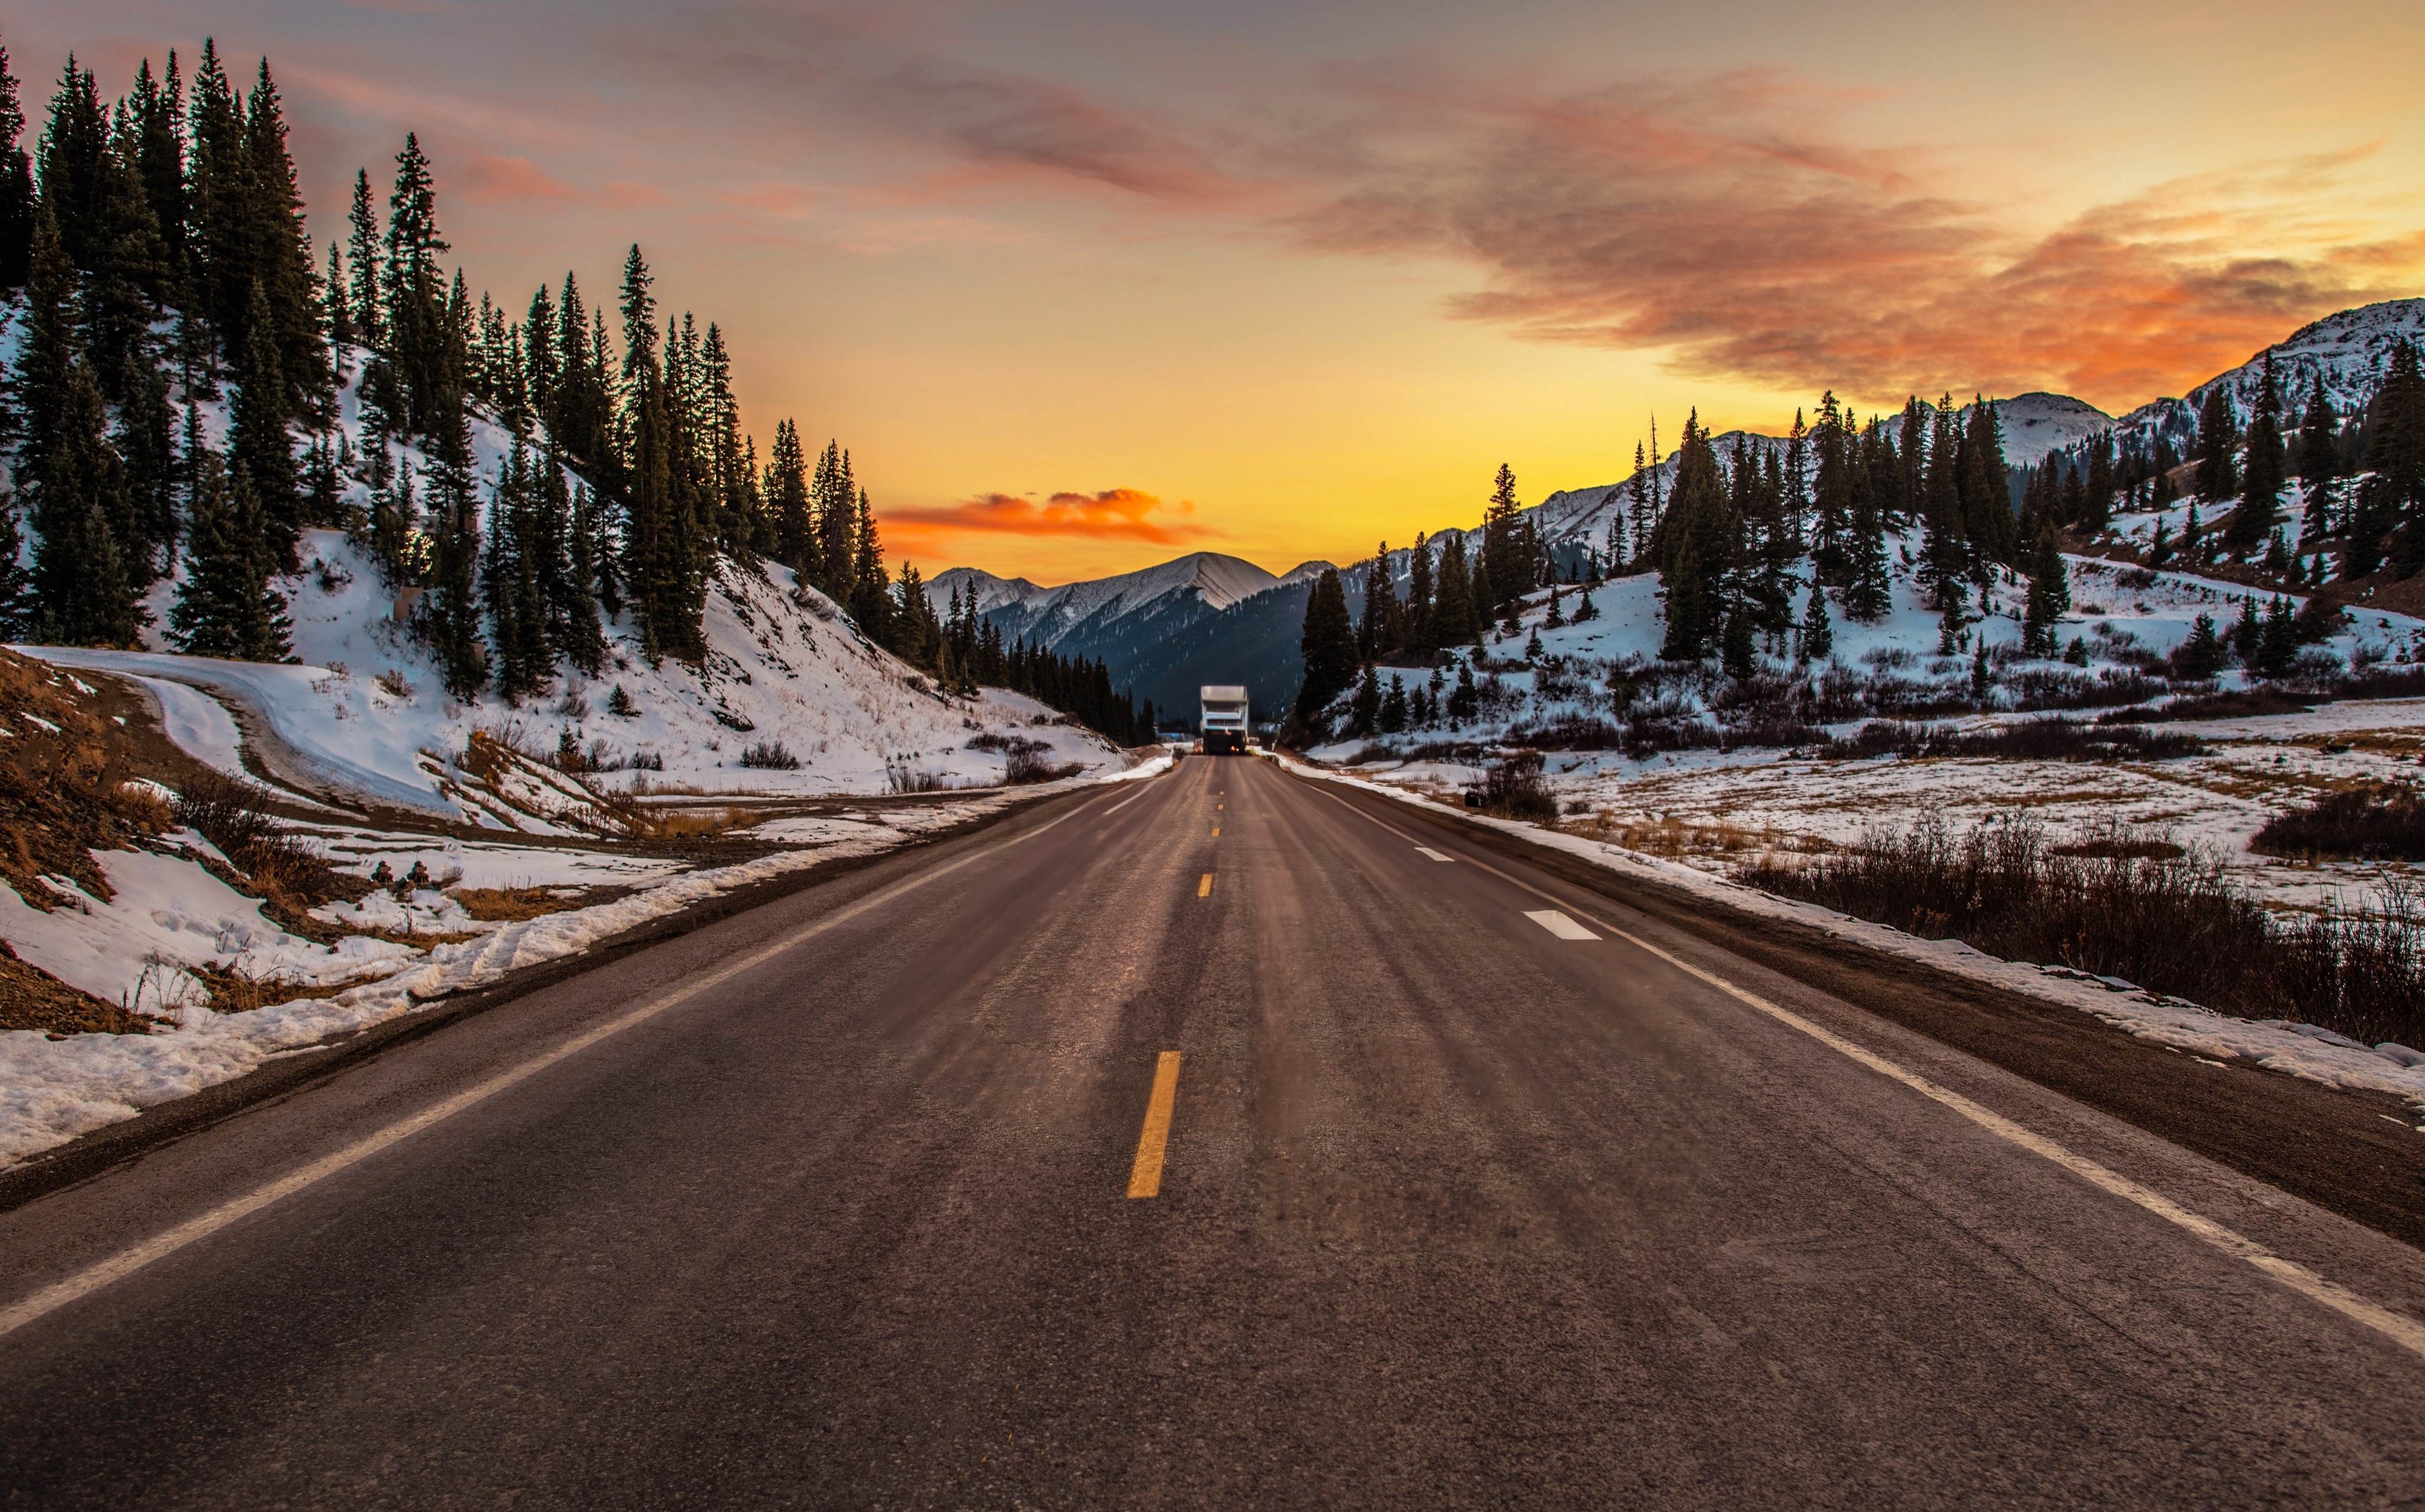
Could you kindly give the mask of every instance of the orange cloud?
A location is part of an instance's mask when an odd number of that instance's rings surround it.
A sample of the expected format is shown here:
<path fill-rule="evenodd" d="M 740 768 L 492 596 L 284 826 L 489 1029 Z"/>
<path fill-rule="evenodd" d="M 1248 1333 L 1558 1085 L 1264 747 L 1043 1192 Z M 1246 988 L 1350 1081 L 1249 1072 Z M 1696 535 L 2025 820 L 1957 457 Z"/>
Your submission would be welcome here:
<path fill-rule="evenodd" d="M 1193 513 L 1193 503 L 1167 505 L 1157 495 L 1133 489 L 1116 488 L 1094 493 L 1055 492 L 1040 503 L 1031 496 L 991 492 L 948 505 L 894 507 L 882 512 L 887 531 L 926 539 L 967 533 L 1119 540 L 1172 545 L 1221 533 L 1194 523 L 1148 518 L 1166 510 L 1182 516 Z"/>
<path fill-rule="evenodd" d="M 2337 174 L 2365 152 L 2269 164 L 2161 185 L 2128 201 L 2091 208 L 2048 234 L 2024 234 L 1952 165 L 1922 151 L 1856 146 L 1839 138 L 1843 97 L 1764 72 L 1549 95 L 1437 76 L 1363 87 L 1338 131 L 1348 173 L 1320 203 L 1292 217 L 1289 229 L 1316 249 L 1357 255 L 1444 257 L 1479 267 L 1485 286 L 1450 301 L 1451 314 L 1548 342 L 1667 351 L 1678 373 L 1807 390 L 1824 385 L 1878 401 L 1949 387 L 2007 393 L 2049 386 L 2114 407 L 2181 390 L 2325 312 L 2413 292 L 2425 272 L 2425 233 L 2367 233 L 2368 217 L 2344 213 Z"/>

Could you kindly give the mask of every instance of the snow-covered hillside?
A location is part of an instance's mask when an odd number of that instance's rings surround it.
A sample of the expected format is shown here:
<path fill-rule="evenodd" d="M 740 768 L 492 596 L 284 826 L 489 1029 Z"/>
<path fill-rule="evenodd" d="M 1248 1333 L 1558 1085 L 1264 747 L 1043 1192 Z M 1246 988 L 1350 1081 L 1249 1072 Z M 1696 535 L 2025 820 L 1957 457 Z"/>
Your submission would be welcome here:
<path fill-rule="evenodd" d="M 925 589 L 939 613 L 946 612 L 953 593 L 975 593 L 980 611 L 1007 640 L 1039 644 L 1065 657 L 1106 661 L 1116 686 L 1129 685 L 1128 667 L 1136 656 L 1233 605 L 1294 579 L 1283 579 L 1250 562 L 1219 554 L 1196 553 L 1131 573 L 1040 589 L 1023 580 L 1006 580 L 966 568 L 949 569 L 930 581 Z"/>
<path fill-rule="evenodd" d="M 2337 314 L 2303 328 L 2270 349 L 2288 424 L 2295 426 L 2319 375 L 2337 415 L 2345 420 L 2363 408 L 2379 386 L 2398 341 L 2425 342 L 2425 298 L 2376 303 Z M 2244 425 L 2254 414 L 2261 389 L 2266 351 L 2259 351 L 2246 362 L 2197 385 L 2183 396 L 2160 398 L 2134 410 L 2113 424 L 2117 440 L 2124 447 L 2151 451 L 2159 439 L 2169 442 L 2176 455 L 2187 457 L 2194 446 L 2200 415 L 2209 392 L 2220 386 L 2226 393 L 2237 422 Z"/>
<path fill-rule="evenodd" d="M 172 655 L 164 633 L 184 566 L 152 591 L 146 654 L 36 650 L 58 663 L 124 671 L 203 691 L 256 733 L 257 768 L 325 800 L 414 810 L 487 824 L 525 823 L 473 797 L 458 765 L 474 731 L 541 756 L 578 751 L 586 782 L 610 789 L 671 786 L 769 794 L 879 793 L 904 782 L 976 786 L 1002 781 L 1007 761 L 1001 749 L 969 749 L 968 741 L 985 733 L 1042 743 L 1052 764 L 1111 770 L 1125 764 L 1104 741 L 1062 722 L 1035 701 L 995 692 L 974 701 L 944 697 L 929 678 L 869 641 L 831 602 L 778 564 L 719 564 L 707 592 L 704 659 L 649 663 L 628 614 L 607 622 L 608 664 L 593 679 L 560 662 L 546 694 L 514 706 L 490 695 L 469 703 L 446 697 L 437 657 L 401 623 L 398 596 L 362 548 L 337 530 L 306 531 L 300 573 L 273 582 L 288 604 L 295 666 L 226 663 Z M 497 478 L 516 441 L 512 432 L 475 410 L 470 427 L 475 474 L 485 484 Z M 348 347 L 337 422 L 350 450 L 366 451 L 360 391 L 362 353 Z M 225 444 L 230 403 L 223 397 L 198 406 L 205 439 Z M 388 442 L 392 464 L 422 473 L 427 462 L 416 447 Z M 367 512 L 373 497 L 365 482 L 345 480 L 345 502 Z"/>

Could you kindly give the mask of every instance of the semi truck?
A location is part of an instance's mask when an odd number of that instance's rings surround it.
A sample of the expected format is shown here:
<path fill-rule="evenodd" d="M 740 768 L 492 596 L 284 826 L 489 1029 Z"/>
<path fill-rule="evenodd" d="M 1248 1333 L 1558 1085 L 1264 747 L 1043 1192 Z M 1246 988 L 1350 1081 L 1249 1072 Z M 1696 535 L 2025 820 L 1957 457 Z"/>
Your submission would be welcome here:
<path fill-rule="evenodd" d="M 1245 752 L 1249 728 L 1247 693 L 1244 685 L 1201 685 L 1199 732 L 1202 751 L 1207 754 Z"/>

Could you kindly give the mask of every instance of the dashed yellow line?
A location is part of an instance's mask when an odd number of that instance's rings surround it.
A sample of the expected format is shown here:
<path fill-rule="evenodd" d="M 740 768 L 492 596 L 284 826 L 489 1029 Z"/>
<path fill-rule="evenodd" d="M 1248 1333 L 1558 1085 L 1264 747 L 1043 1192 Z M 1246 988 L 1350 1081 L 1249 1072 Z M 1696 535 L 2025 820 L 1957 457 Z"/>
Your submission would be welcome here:
<path fill-rule="evenodd" d="M 1200 898 L 1209 896 L 1212 887 L 1213 879 L 1213 874 L 1208 873 L 1202 875 L 1199 884 L 1197 896 Z"/>
<path fill-rule="evenodd" d="M 1131 1198 L 1152 1198 L 1159 1194 L 1174 1106 L 1181 1053 L 1167 1050 L 1159 1055 L 1154 1080 L 1126 1194 Z"/>

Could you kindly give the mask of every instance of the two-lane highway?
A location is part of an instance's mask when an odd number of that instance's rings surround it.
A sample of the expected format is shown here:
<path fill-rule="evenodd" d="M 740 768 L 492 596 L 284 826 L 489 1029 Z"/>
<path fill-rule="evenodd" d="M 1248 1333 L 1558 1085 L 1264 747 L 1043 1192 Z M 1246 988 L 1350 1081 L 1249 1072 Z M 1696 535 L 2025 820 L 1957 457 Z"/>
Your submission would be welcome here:
<path fill-rule="evenodd" d="M 392 1505 L 1882 1504 L 2374 1505 L 2425 1498 L 2425 1357 L 2396 1334 L 2425 1295 L 2414 1254 L 1831 1003 L 1711 962 L 1614 907 L 1368 796 L 1294 780 L 1264 761 L 1207 758 L 811 891 L 497 1009 L 0 1219 L 0 1488 L 22 1505 Z M 2195 1223 L 2298 1248 L 2269 1272 Z"/>

